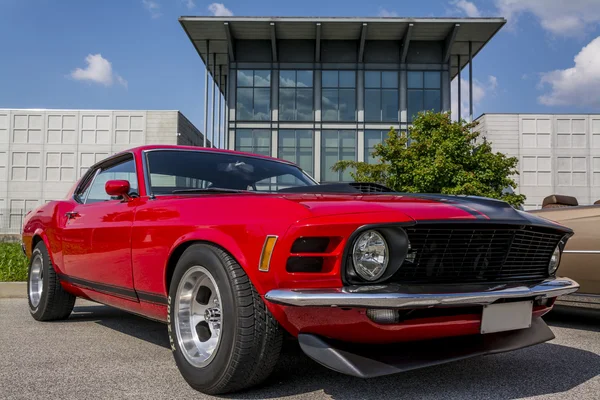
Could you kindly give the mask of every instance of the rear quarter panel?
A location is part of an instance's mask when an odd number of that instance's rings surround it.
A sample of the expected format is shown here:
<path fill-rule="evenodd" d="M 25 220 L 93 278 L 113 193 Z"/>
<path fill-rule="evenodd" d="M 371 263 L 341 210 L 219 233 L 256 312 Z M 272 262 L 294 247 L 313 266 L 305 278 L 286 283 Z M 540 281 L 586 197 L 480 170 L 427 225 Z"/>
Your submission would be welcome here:
<path fill-rule="evenodd" d="M 559 270 L 559 274 L 573 279 L 580 284 L 579 293 L 600 295 L 600 206 L 582 206 L 533 211 L 535 215 L 555 221 L 574 230 L 574 235 L 568 241 L 563 254 Z M 583 251 L 591 253 L 578 253 Z"/>

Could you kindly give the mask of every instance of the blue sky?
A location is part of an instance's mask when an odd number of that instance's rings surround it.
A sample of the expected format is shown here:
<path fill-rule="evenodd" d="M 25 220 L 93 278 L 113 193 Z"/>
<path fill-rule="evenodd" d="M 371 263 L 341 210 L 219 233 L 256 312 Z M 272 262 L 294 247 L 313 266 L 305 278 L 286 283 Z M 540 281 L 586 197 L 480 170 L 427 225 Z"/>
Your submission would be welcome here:
<path fill-rule="evenodd" d="M 222 3 L 192 0 L 0 0 L 0 108 L 179 109 L 198 126 L 202 127 L 203 87 L 203 64 L 176 19 L 183 15 L 232 14 L 242 16 L 401 16 L 416 17 L 439 16 L 504 16 L 510 21 L 474 60 L 476 115 L 486 112 L 546 112 L 575 113 L 600 111 L 600 0 L 395 0 L 329 0 L 275 1 L 226 0 Z"/>

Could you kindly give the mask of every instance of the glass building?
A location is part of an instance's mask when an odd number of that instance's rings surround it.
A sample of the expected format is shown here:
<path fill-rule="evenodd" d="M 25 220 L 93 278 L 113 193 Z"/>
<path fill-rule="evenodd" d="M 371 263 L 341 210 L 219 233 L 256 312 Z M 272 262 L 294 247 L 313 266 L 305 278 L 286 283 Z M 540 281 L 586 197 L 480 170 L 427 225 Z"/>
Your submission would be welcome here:
<path fill-rule="evenodd" d="M 371 154 L 375 145 L 383 140 L 391 127 L 399 131 L 406 130 L 417 113 L 424 110 L 445 111 L 451 108 L 451 82 L 465 67 L 469 73 L 466 82 L 470 94 L 472 83 L 472 59 L 506 22 L 503 18 L 308 18 L 230 17 L 181 17 L 180 22 L 206 66 L 205 117 L 204 131 L 216 146 L 278 157 L 295 162 L 320 182 L 349 181 L 349 174 L 333 172 L 330 167 L 338 160 L 376 161 Z M 460 88 L 456 94 L 461 105 Z"/>

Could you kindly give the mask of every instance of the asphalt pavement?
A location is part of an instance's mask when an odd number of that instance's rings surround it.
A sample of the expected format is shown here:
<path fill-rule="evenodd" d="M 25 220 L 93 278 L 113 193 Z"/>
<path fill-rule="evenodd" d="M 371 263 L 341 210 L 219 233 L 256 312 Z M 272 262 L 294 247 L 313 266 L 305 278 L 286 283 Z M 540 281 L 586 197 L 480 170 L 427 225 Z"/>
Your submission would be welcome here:
<path fill-rule="evenodd" d="M 30 317 L 25 299 L 0 299 L 0 399 L 200 399 L 211 398 L 191 389 L 179 374 L 169 349 L 166 326 L 104 306 L 78 299 L 73 315 L 67 321 L 47 323 L 36 322 Z M 600 399 L 600 310 L 560 307 L 546 318 L 556 336 L 554 341 L 509 353 L 475 358 L 376 379 L 361 380 L 331 371 L 313 362 L 304 355 L 294 341 L 287 342 L 275 372 L 268 381 L 259 388 L 225 397 L 235 399 L 465 399 L 482 399 L 501 400 L 530 398 L 577 399 Z"/>

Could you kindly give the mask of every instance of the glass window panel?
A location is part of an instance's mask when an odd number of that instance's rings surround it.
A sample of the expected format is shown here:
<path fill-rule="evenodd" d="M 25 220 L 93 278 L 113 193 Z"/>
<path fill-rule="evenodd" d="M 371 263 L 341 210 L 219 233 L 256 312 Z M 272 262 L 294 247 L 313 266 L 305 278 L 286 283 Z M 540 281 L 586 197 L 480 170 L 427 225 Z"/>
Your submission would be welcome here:
<path fill-rule="evenodd" d="M 339 139 L 341 147 L 348 148 L 355 148 L 356 144 L 356 133 L 357 132 L 353 131 L 344 130 L 339 132 Z"/>
<path fill-rule="evenodd" d="M 322 134 L 323 147 L 328 148 L 337 148 L 339 144 L 338 139 L 338 132 L 336 131 L 331 131 L 327 130 L 329 131 L 323 131 Z"/>
<path fill-rule="evenodd" d="M 392 88 L 397 89 L 398 87 L 398 75 L 397 71 L 384 71 L 386 72 L 382 72 L 382 87 L 385 88 Z"/>
<path fill-rule="evenodd" d="M 280 70 L 279 75 L 280 87 L 295 87 L 296 85 L 296 71 L 282 70 Z"/>
<path fill-rule="evenodd" d="M 416 117 L 419 112 L 423 110 L 423 90 L 408 90 L 408 117 L 410 122 Z"/>
<path fill-rule="evenodd" d="M 424 110 L 430 111 L 431 109 L 435 112 L 439 112 L 441 108 L 441 90 L 425 90 L 424 93 Z"/>
<path fill-rule="evenodd" d="M 308 130 L 297 130 L 296 132 L 298 141 L 297 143 L 298 147 L 314 148 L 313 147 L 313 140 L 312 131 Z"/>
<path fill-rule="evenodd" d="M 324 149 L 322 157 L 322 163 L 321 180 L 324 182 L 335 182 L 339 181 L 339 174 L 331 169 L 338 160 L 338 151 L 337 147 L 332 149 Z"/>
<path fill-rule="evenodd" d="M 240 87 L 252 87 L 253 85 L 253 71 L 251 70 L 238 70 L 237 73 L 237 86 Z"/>
<path fill-rule="evenodd" d="M 280 130 L 278 139 L 280 148 L 285 147 L 291 148 L 295 148 L 296 144 L 296 136 L 294 131 L 292 130 Z"/>
<path fill-rule="evenodd" d="M 270 88 L 259 88 L 254 90 L 254 113 L 253 120 L 271 120 L 270 111 Z"/>
<path fill-rule="evenodd" d="M 383 121 L 397 121 L 398 119 L 399 104 L 398 103 L 399 91 L 397 90 L 387 89 L 382 91 L 382 117 Z"/>
<path fill-rule="evenodd" d="M 337 112 L 338 108 L 338 89 L 322 89 L 322 119 L 325 121 L 338 121 L 338 116 Z"/>
<path fill-rule="evenodd" d="M 381 87 L 381 81 L 380 83 L 381 73 L 378 71 L 365 71 L 365 87 L 368 88 L 377 88 Z"/>
<path fill-rule="evenodd" d="M 407 74 L 407 82 L 408 88 L 422 88 L 423 86 L 423 72 L 419 71 L 408 71 Z"/>
<path fill-rule="evenodd" d="M 339 71 L 339 87 L 354 88 L 356 85 L 355 71 Z"/>
<path fill-rule="evenodd" d="M 322 71 L 322 86 L 325 87 L 338 87 L 338 71 Z"/>
<path fill-rule="evenodd" d="M 339 89 L 339 121 L 354 121 L 356 118 L 356 91 L 353 89 Z"/>
<path fill-rule="evenodd" d="M 355 148 L 342 148 L 342 150 L 340 156 L 340 160 L 355 160 L 356 158 L 356 152 Z M 341 176 L 340 180 L 343 181 L 352 181 L 351 171 L 350 169 L 346 169 L 342 174 L 341 172 Z"/>
<path fill-rule="evenodd" d="M 298 150 L 298 155 L 296 163 L 304 170 L 312 176 L 313 172 L 313 152 L 312 148 L 302 149 Z"/>
<path fill-rule="evenodd" d="M 242 147 L 249 148 L 247 147 L 252 147 L 253 143 L 252 135 L 252 131 L 248 129 L 238 129 L 235 136 L 236 142 L 236 146 L 235 144 L 236 149 L 241 149 Z"/>
<path fill-rule="evenodd" d="M 253 88 L 239 88 L 237 91 L 237 102 L 236 106 L 237 118 L 239 120 L 251 120 L 253 116 Z"/>
<path fill-rule="evenodd" d="M 279 150 L 278 157 L 285 160 L 295 163 L 297 163 L 296 156 L 296 150 L 292 147 L 288 147 L 290 148 L 280 148 Z"/>
<path fill-rule="evenodd" d="M 297 87 L 313 87 L 313 71 L 308 70 L 305 70 L 301 71 L 297 71 Z"/>
<path fill-rule="evenodd" d="M 296 106 L 297 108 L 296 119 L 300 121 L 309 121 L 313 120 L 313 89 L 296 89 Z"/>
<path fill-rule="evenodd" d="M 289 121 L 294 120 L 295 96 L 295 89 L 291 88 L 287 88 L 283 89 L 280 89 L 279 98 L 279 120 Z"/>
<path fill-rule="evenodd" d="M 365 89 L 365 121 L 381 121 L 381 89 Z"/>
<path fill-rule="evenodd" d="M 370 148 L 374 148 L 376 144 L 382 143 L 382 132 L 384 131 L 374 130 L 369 130 L 365 131 L 365 147 Z"/>
<path fill-rule="evenodd" d="M 253 133 L 254 135 L 255 145 L 261 147 L 270 147 L 271 137 L 271 132 L 268 130 L 254 130 Z"/>
<path fill-rule="evenodd" d="M 271 71 L 269 70 L 255 70 L 254 73 L 254 86 L 257 87 L 269 87 L 270 85 L 270 81 Z"/>
<path fill-rule="evenodd" d="M 98 174 L 92 183 L 86 203 L 92 203 L 113 200 L 117 200 L 117 198 L 112 197 L 107 194 L 105 189 L 105 185 L 109 180 L 120 179 L 128 180 L 130 184 L 130 189 L 129 193 L 137 193 L 137 180 L 135 176 L 135 166 L 133 160 L 129 160 L 102 171 Z"/>
<path fill-rule="evenodd" d="M 433 72 L 424 72 L 424 87 L 430 89 L 439 89 L 441 86 L 441 73 L 437 71 Z"/>

